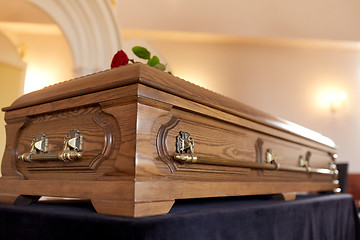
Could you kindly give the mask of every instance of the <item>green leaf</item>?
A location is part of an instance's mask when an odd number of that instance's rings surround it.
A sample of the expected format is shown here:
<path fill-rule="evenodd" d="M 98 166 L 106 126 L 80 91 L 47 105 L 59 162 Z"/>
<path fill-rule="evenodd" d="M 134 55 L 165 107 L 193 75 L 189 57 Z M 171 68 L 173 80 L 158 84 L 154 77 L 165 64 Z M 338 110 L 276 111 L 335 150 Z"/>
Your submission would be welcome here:
<path fill-rule="evenodd" d="M 165 71 L 166 66 L 164 64 L 158 63 L 154 65 L 154 67 L 160 70 Z"/>
<path fill-rule="evenodd" d="M 152 58 L 148 60 L 147 64 L 150 66 L 154 67 L 155 65 L 160 63 L 160 61 L 158 57 L 157 56 L 153 56 Z"/>
<path fill-rule="evenodd" d="M 144 59 L 150 59 L 151 54 L 146 48 L 138 46 L 136 46 L 132 48 L 133 53 L 138 57 Z"/>

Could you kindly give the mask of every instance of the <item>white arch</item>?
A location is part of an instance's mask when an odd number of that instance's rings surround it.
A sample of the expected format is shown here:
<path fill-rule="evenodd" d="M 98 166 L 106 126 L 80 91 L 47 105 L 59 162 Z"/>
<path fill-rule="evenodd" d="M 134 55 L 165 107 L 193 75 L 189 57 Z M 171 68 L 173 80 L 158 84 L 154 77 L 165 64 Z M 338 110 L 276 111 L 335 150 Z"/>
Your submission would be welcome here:
<path fill-rule="evenodd" d="M 122 39 L 119 22 L 118 21 L 116 7 L 111 4 L 108 0 L 93 0 L 89 1 L 85 0 L 28 0 L 42 9 L 53 18 L 62 30 L 68 41 L 74 58 L 74 76 L 77 77 L 109 68 L 113 56 L 117 51 L 121 49 L 122 43 Z"/>

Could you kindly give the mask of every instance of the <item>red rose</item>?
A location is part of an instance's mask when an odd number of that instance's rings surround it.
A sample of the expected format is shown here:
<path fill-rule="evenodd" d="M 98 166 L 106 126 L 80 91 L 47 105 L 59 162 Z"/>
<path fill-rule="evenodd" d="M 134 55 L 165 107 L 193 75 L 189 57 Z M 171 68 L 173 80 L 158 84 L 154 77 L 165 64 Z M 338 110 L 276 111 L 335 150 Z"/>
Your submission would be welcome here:
<path fill-rule="evenodd" d="M 111 68 L 120 67 L 118 66 L 127 65 L 129 61 L 128 55 L 127 57 L 126 53 L 123 50 L 119 51 L 114 55 L 114 56 L 111 63 Z"/>

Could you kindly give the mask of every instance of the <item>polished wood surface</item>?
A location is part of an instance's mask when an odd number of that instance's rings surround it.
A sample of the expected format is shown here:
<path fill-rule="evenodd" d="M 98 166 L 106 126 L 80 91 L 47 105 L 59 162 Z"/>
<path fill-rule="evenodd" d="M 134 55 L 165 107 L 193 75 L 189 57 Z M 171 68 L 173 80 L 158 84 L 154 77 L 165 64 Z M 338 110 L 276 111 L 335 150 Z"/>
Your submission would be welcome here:
<path fill-rule="evenodd" d="M 265 113 L 221 95 L 161 71 L 154 71 L 154 69 L 144 64 L 138 63 L 124 66 L 75 79 L 45 88 L 40 91 L 30 93 L 19 98 L 9 107 L 3 110 L 8 111 L 60 100 L 78 96 L 102 91 L 139 83 L 161 91 L 211 107 L 228 113 L 275 127 L 304 136 L 310 139 L 324 143 L 333 147 L 335 146 L 331 140 L 315 132 L 284 120 Z"/>
<path fill-rule="evenodd" d="M 21 97 L 5 110 L 7 142 L 2 164 L 2 176 L 0 180 L 0 202 L 12 204 L 19 195 L 67 197 L 90 199 L 98 212 L 137 217 L 167 213 L 176 199 L 317 191 L 334 190 L 337 186 L 335 170 L 331 169 L 336 151 L 333 142 L 325 137 L 284 120 L 276 118 L 163 72 L 142 64 L 134 64 L 68 81 Z M 65 133 L 76 128 L 83 137 L 82 159 L 66 162 L 53 160 L 26 162 L 18 160 L 18 156 L 29 151 L 32 140 L 39 133 L 47 134 L 50 153 L 62 151 Z M 178 153 L 176 149 L 178 136 L 181 131 L 189 132 L 194 140 L 194 154 L 199 157 L 214 159 L 218 163 L 180 163 L 172 157 Z M 266 160 L 266 153 L 270 149 L 281 171 Z M 307 158 L 309 166 L 303 167 L 298 164 L 302 158 Z M 317 172 L 313 169 L 328 169 L 331 174 Z M 250 163 L 241 166 L 234 162 Z M 305 171 L 287 171 L 301 168 Z M 250 167 L 262 165 L 266 168 Z"/>

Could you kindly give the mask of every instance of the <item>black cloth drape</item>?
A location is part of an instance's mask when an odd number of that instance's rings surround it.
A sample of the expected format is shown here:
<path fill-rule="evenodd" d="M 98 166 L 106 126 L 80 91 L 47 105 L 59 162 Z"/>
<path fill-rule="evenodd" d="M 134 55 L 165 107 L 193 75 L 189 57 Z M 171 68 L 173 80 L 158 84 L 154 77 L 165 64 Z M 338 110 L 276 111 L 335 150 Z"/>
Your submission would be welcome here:
<path fill-rule="evenodd" d="M 299 196 L 293 201 L 286 201 L 273 200 L 270 196 L 247 197 L 236 197 L 184 200 L 176 201 L 170 213 L 165 215 L 140 218 L 133 218 L 100 214 L 96 213 L 89 202 L 41 202 L 23 206 L 0 205 L 0 239 L 49 239 L 53 240 L 60 239 L 144 239 L 148 240 L 159 239 L 184 240 L 190 239 L 203 240 L 237 239 L 286 240 L 296 239 L 312 240 L 351 240 L 360 239 L 359 226 L 359 221 L 352 197 L 348 194 L 332 194 L 330 195 L 307 195 Z"/>

